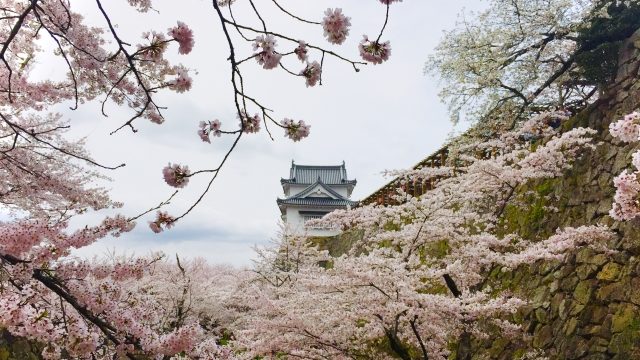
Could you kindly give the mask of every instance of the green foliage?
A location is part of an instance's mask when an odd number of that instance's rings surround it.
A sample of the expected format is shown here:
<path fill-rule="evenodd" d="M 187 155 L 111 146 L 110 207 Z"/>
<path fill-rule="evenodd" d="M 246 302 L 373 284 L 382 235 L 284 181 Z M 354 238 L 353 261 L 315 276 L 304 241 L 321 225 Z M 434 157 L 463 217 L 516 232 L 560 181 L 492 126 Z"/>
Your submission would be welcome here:
<path fill-rule="evenodd" d="M 316 237 L 309 237 L 309 241 L 311 245 L 316 246 L 320 250 L 327 250 L 331 256 L 338 257 L 348 252 L 353 246 L 363 235 L 363 230 L 351 229 L 336 236 L 324 237 L 320 236 Z"/>
<path fill-rule="evenodd" d="M 612 81 L 617 73 L 619 52 L 623 41 L 634 33 L 640 26 L 640 4 L 633 2 L 627 3 L 608 0 L 603 0 L 596 8 L 596 13 L 606 9 L 607 17 L 600 16 L 595 18 L 579 31 L 577 44 L 579 49 L 576 56 L 576 62 L 580 70 L 580 74 L 589 85 L 601 85 Z"/>
<path fill-rule="evenodd" d="M 618 66 L 618 56 L 621 44 L 621 41 L 602 44 L 590 51 L 582 53 L 577 55 L 576 61 L 580 68 L 582 75 L 588 84 L 593 85 L 602 85 L 608 83 L 614 79 Z"/>
<path fill-rule="evenodd" d="M 449 254 L 450 248 L 449 244 L 447 240 L 441 240 L 428 244 L 427 248 L 422 250 L 432 258 L 441 259 L 445 257 L 445 256 Z"/>
<path fill-rule="evenodd" d="M 553 204 L 549 198 L 558 184 L 558 179 L 548 179 L 543 181 L 539 181 L 528 185 L 519 190 L 520 196 L 518 203 L 511 203 L 506 206 L 501 220 L 499 229 L 501 234 L 516 233 L 525 238 L 535 238 L 541 236 L 548 236 L 552 234 L 547 223 L 550 214 L 546 207 Z"/>
<path fill-rule="evenodd" d="M 402 227 L 402 224 L 390 221 L 385 224 L 384 223 L 383 229 L 386 231 L 400 231 Z"/>
<path fill-rule="evenodd" d="M 218 345 L 224 346 L 228 345 L 231 340 L 233 339 L 233 335 L 232 332 L 226 329 L 224 329 L 220 337 L 217 341 Z"/>
<path fill-rule="evenodd" d="M 327 270 L 333 269 L 334 267 L 334 262 L 330 260 L 321 260 L 323 261 L 319 261 L 318 266 Z"/>
<path fill-rule="evenodd" d="M 368 359 L 372 359 L 371 354 L 385 354 L 395 359 L 402 359 L 394 349 L 393 350 L 393 346 L 388 337 L 385 336 L 369 342 L 368 345 L 370 351 L 365 351 L 361 356 L 355 355 L 354 358 Z M 398 339 L 400 342 L 398 345 L 402 347 L 407 353 L 410 359 L 417 359 L 422 358 L 422 354 L 420 350 L 411 346 L 410 344 L 405 342 Z"/>
<path fill-rule="evenodd" d="M 42 359 L 41 355 L 43 348 L 41 344 L 12 335 L 4 329 L 0 328 L 0 360 L 11 360 L 15 359 L 34 360 Z"/>

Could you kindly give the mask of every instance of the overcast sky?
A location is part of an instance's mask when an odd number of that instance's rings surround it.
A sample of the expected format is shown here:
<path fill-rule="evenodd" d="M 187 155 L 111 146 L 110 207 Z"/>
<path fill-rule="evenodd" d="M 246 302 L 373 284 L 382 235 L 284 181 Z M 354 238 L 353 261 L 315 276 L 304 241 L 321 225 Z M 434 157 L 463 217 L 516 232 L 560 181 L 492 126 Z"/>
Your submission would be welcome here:
<path fill-rule="evenodd" d="M 442 31 L 453 27 L 460 12 L 476 10 L 485 5 L 479 1 L 448 0 L 444 1 L 408 0 L 392 4 L 389 24 L 383 38 L 391 41 L 392 53 L 390 60 L 382 65 L 368 66 L 356 74 L 348 64 L 326 58 L 322 87 L 306 88 L 303 79 L 288 75 L 281 70 L 263 70 L 252 60 L 241 66 L 249 93 L 274 110 L 276 118 L 303 119 L 312 126 L 310 137 L 296 144 L 285 138 L 281 130 L 272 128 L 275 141 L 271 141 L 265 132 L 245 136 L 201 205 L 169 231 L 154 235 L 146 224 L 152 217 L 141 219 L 135 231 L 117 239 L 106 239 L 78 252 L 82 256 L 109 252 L 145 254 L 158 249 L 172 256 L 177 252 L 183 257 L 201 256 L 213 262 L 248 265 L 253 255 L 252 246 L 267 243 L 277 232 L 280 214 L 275 201 L 282 193 L 279 178 L 287 177 L 292 158 L 299 164 L 338 164 L 345 160 L 349 177 L 359 180 L 351 199 L 358 200 L 367 196 L 388 181 L 380 175 L 383 170 L 410 167 L 439 147 L 452 130 L 444 105 L 438 100 L 438 80 L 422 74 L 424 62 L 442 36 Z M 113 198 L 126 203 L 121 212 L 128 216 L 142 212 L 165 199 L 174 190 L 164 183 L 161 170 L 169 162 L 185 164 L 192 170 L 215 167 L 229 145 L 229 139 L 215 139 L 210 145 L 200 141 L 196 133 L 199 121 L 217 119 L 233 127 L 237 125 L 229 79 L 228 49 L 210 1 L 154 1 L 158 13 L 138 14 L 120 1 L 103 1 L 126 42 L 137 43 L 143 31 L 153 29 L 164 32 L 180 19 L 194 30 L 195 46 L 190 55 L 178 55 L 175 44 L 168 51 L 168 57 L 192 69 L 193 89 L 184 95 L 168 91 L 159 95 L 158 102 L 169 109 L 165 111 L 166 122 L 160 126 L 141 119 L 136 125 L 140 132 L 134 134 L 126 129 L 112 136 L 107 134 L 126 120 L 130 112 L 113 105 L 107 108 L 109 118 L 101 117 L 94 104 L 85 104 L 76 111 L 59 108 L 72 122 L 72 136 L 86 136 L 89 150 L 96 160 L 110 164 L 126 162 L 127 166 L 107 174 L 114 180 L 108 184 Z M 384 18 L 384 6 L 376 0 L 341 1 L 335 0 L 281 1 L 291 12 L 319 21 L 326 7 L 341 7 L 352 23 L 350 38 L 341 46 L 331 46 L 322 38 L 322 28 L 315 26 L 292 26 L 288 18 L 279 14 L 270 0 L 257 0 L 257 4 L 272 29 L 334 49 L 351 58 L 358 58 L 357 45 L 364 33 L 376 37 Z M 196 198 L 207 180 L 203 177 L 192 179 L 187 188 L 166 210 L 172 214 L 179 214 Z M 72 2 L 74 10 L 85 14 L 91 23 L 103 26 L 93 2 Z M 253 16 L 242 8 L 243 0 L 237 0 L 236 19 L 254 24 Z M 36 76 L 56 77 L 55 65 L 44 62 Z M 237 42 L 240 53 L 250 54 L 250 44 Z M 288 63 L 296 70 L 303 66 L 290 59 Z M 311 59 L 318 59 L 320 55 L 311 53 Z"/>

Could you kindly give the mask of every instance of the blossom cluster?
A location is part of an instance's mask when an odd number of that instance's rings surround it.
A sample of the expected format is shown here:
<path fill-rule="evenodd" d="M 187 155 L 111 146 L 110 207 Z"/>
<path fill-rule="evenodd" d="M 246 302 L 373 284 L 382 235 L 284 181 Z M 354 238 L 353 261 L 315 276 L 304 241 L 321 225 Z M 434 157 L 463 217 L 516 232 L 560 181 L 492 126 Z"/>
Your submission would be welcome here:
<path fill-rule="evenodd" d="M 170 88 L 174 90 L 179 93 L 183 93 L 191 89 L 192 84 L 192 80 L 189 75 L 187 70 L 183 68 L 179 68 L 176 72 L 176 76 L 177 76 L 174 80 L 170 82 Z"/>
<path fill-rule="evenodd" d="M 300 40 L 297 47 L 293 50 L 299 60 L 305 63 L 308 59 L 308 49 L 306 44 L 304 41 Z"/>
<path fill-rule="evenodd" d="M 621 119 L 617 121 L 610 124 L 610 131 L 611 135 L 625 142 L 635 142 L 640 140 L 640 113 L 636 112 L 631 113 L 626 115 Z"/>
<path fill-rule="evenodd" d="M 142 56 L 145 61 L 158 62 L 162 60 L 165 51 L 167 47 L 167 41 L 164 34 L 153 31 L 149 32 L 142 33 L 142 38 L 149 41 L 149 45 L 146 46 L 138 45 L 138 51 Z"/>
<path fill-rule="evenodd" d="M 257 114 L 251 116 L 247 115 L 245 111 L 237 115 L 240 120 L 240 127 L 244 133 L 257 133 L 260 129 L 261 117 Z"/>
<path fill-rule="evenodd" d="M 299 74 L 306 79 L 306 86 L 311 87 L 315 86 L 321 78 L 322 69 L 320 65 L 316 60 L 311 63 L 307 63 L 305 68 Z"/>
<path fill-rule="evenodd" d="M 177 26 L 169 29 L 167 34 L 179 43 L 179 54 L 188 54 L 192 51 L 194 44 L 193 32 L 185 23 L 178 21 Z"/>
<path fill-rule="evenodd" d="M 188 183 L 190 174 L 188 167 L 169 163 L 163 170 L 163 176 L 166 183 L 172 187 L 181 188 L 185 187 Z"/>
<path fill-rule="evenodd" d="M 151 0 L 127 0 L 130 5 L 137 8 L 139 12 L 147 12 L 151 7 Z"/>
<path fill-rule="evenodd" d="M 210 143 L 210 135 L 213 135 L 215 137 L 220 137 L 222 133 L 221 128 L 221 123 L 218 119 L 214 119 L 216 120 L 206 122 L 202 121 L 199 124 L 199 130 L 197 131 L 198 135 L 203 142 Z"/>
<path fill-rule="evenodd" d="M 556 111 L 547 111 L 533 116 L 523 123 L 517 132 L 517 139 L 528 141 L 536 140 L 550 135 L 565 121 L 570 118 L 570 113 L 562 110 L 558 110 Z"/>
<path fill-rule="evenodd" d="M 293 120 L 284 118 L 281 122 L 281 126 L 285 127 L 285 136 L 288 137 L 295 142 L 299 141 L 303 138 L 308 137 L 310 130 L 310 126 L 306 124 L 303 120 L 299 120 L 297 123 Z"/>
<path fill-rule="evenodd" d="M 325 12 L 325 16 L 322 21 L 322 25 L 324 30 L 324 35 L 330 43 L 337 44 L 342 44 L 346 39 L 349 33 L 349 28 L 351 25 L 350 18 L 342 14 L 342 9 L 338 8 L 334 9 L 328 8 Z"/>
<path fill-rule="evenodd" d="M 253 46 L 254 50 L 261 50 L 254 55 L 258 63 L 263 66 L 264 69 L 272 69 L 278 66 L 282 57 L 283 56 L 275 51 L 276 39 L 271 35 L 261 35 L 256 38 Z"/>
<path fill-rule="evenodd" d="M 610 211 L 610 216 L 615 219 L 622 221 L 634 219 L 640 214 L 640 180 L 638 176 L 640 173 L 640 151 L 635 151 L 632 156 L 632 163 L 636 170 L 632 172 L 625 170 L 613 179 L 616 190 L 614 197 L 614 202 Z M 621 119 L 610 124 L 610 131 L 611 135 L 625 142 L 635 142 L 640 141 L 640 113 L 635 112 L 626 115 Z"/>
<path fill-rule="evenodd" d="M 388 60 L 391 52 L 390 42 L 388 41 L 381 43 L 377 41 L 370 41 L 366 35 L 365 35 L 362 41 L 360 42 L 359 47 L 360 54 L 363 59 L 370 62 L 374 64 L 380 64 L 385 61 Z"/>
<path fill-rule="evenodd" d="M 614 197 L 614 203 L 610 211 L 610 215 L 615 219 L 620 220 L 630 220 L 640 215 L 640 184 L 637 177 L 637 172 L 630 173 L 626 170 L 625 170 L 613 179 L 616 190 Z"/>
<path fill-rule="evenodd" d="M 149 224 L 150 229 L 155 233 L 159 233 L 166 229 L 170 229 L 174 224 L 175 218 L 171 216 L 167 213 L 162 211 L 158 211 L 156 215 L 156 219 L 154 221 L 150 221 Z"/>

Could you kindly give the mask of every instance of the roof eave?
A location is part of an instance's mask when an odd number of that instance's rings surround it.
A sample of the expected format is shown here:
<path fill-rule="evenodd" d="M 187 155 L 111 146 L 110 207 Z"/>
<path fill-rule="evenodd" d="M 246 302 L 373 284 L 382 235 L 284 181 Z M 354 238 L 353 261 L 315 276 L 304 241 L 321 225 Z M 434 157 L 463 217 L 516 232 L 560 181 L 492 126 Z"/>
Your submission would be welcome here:
<path fill-rule="evenodd" d="M 277 199 L 277 202 L 279 206 L 283 205 L 304 206 L 322 206 L 337 207 L 352 206 L 356 206 L 360 203 L 357 201 L 345 200 L 341 200 L 348 203 L 344 204 L 325 204 L 321 203 L 309 204 L 301 204 L 289 201 L 289 199 Z"/>

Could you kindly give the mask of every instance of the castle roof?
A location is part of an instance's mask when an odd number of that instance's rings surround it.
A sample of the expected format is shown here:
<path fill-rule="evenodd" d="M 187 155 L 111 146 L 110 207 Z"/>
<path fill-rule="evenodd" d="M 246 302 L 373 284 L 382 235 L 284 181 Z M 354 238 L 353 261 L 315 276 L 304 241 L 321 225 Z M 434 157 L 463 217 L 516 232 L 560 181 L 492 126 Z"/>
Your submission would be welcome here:
<path fill-rule="evenodd" d="M 353 207 L 357 206 L 358 202 L 349 199 L 341 195 L 332 189 L 328 184 L 324 183 L 320 174 L 315 181 L 299 193 L 284 199 L 277 199 L 277 203 L 283 211 L 283 205 L 291 205 L 306 206 L 321 207 L 338 208 Z"/>
<path fill-rule="evenodd" d="M 287 179 L 281 179 L 281 184 L 294 184 L 311 185 L 319 178 L 324 184 L 331 185 L 350 185 L 354 186 L 357 183 L 355 179 L 349 181 L 344 161 L 341 165 L 330 165 L 326 166 L 314 165 L 300 165 L 296 164 L 292 161 L 290 172 L 290 177 Z"/>

